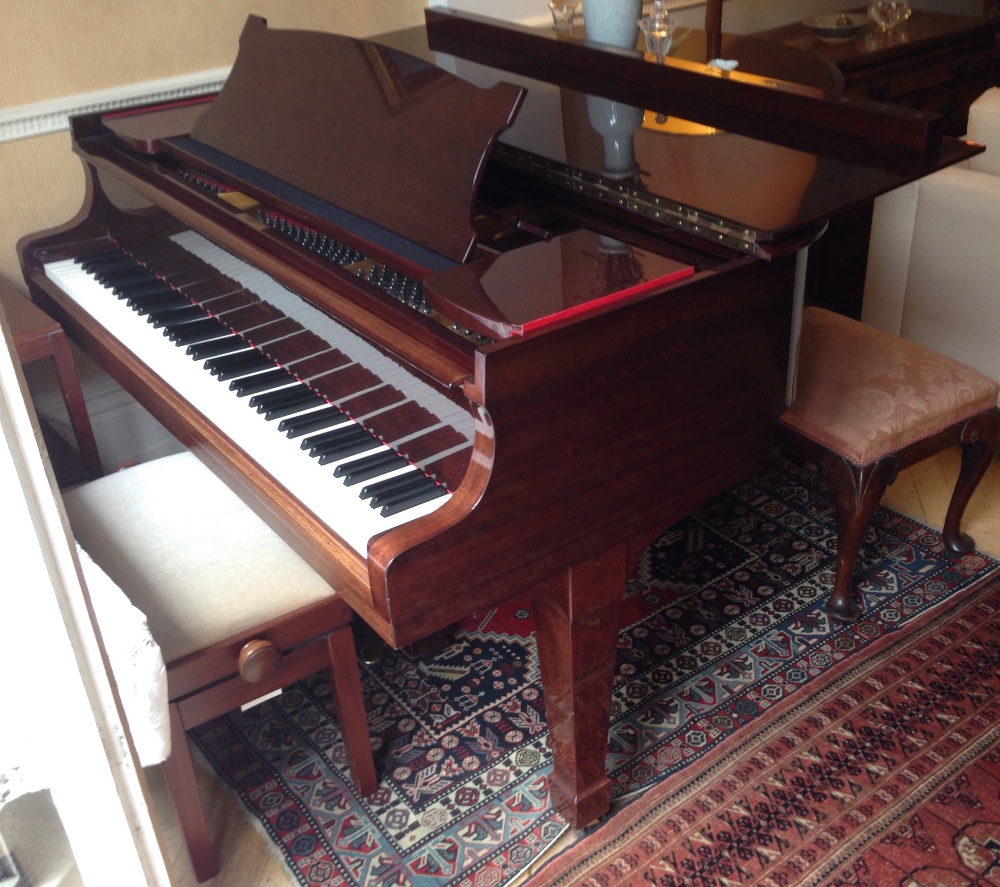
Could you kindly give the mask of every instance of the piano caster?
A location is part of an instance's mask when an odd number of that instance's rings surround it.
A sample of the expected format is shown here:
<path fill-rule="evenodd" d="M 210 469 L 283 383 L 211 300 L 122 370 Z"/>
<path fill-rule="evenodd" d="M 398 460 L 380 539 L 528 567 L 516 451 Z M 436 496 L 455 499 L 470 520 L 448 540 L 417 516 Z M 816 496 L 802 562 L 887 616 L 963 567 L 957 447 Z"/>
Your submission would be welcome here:
<path fill-rule="evenodd" d="M 387 645 L 381 638 L 374 634 L 361 629 L 357 634 L 356 641 L 359 661 L 364 665 L 370 667 L 379 664 L 384 657 Z"/>

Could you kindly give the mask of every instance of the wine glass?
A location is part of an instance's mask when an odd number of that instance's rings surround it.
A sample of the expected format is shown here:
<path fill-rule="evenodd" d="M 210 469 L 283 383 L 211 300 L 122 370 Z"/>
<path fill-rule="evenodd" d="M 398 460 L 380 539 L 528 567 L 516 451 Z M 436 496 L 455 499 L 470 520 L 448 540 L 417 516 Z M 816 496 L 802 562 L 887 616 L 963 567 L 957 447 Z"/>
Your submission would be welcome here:
<path fill-rule="evenodd" d="M 876 0 L 868 9 L 869 16 L 883 34 L 891 31 L 911 16 L 912 12 L 908 0 Z"/>
<path fill-rule="evenodd" d="M 554 30 L 559 33 L 571 33 L 577 4 L 577 0 L 553 0 L 548 4 L 552 14 Z"/>
<path fill-rule="evenodd" d="M 647 51 L 654 55 L 658 64 L 663 64 L 670 48 L 677 23 L 671 19 L 669 13 L 664 6 L 662 0 L 655 0 L 652 12 L 639 20 L 638 24 L 643 33 Z"/>

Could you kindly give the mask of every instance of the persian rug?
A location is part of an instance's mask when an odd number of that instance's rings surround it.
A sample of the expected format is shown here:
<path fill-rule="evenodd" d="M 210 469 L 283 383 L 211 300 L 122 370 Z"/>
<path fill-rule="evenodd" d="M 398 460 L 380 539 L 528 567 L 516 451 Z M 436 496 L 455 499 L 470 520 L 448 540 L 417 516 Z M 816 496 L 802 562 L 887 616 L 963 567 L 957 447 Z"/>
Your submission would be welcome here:
<path fill-rule="evenodd" d="M 447 648 L 418 660 L 389 650 L 362 674 L 380 782 L 377 794 L 365 800 L 353 792 L 325 678 L 305 680 L 264 705 L 215 720 L 192 733 L 197 747 L 269 836 L 300 885 L 398 885 L 402 887 L 489 887 L 531 878 L 532 884 L 743 884 L 766 872 L 774 884 L 799 884 L 792 858 L 819 859 L 827 876 L 859 860 L 845 843 L 868 852 L 860 834 L 908 840 L 903 822 L 884 816 L 888 800 L 921 774 L 949 743 L 964 748 L 947 766 L 958 767 L 986 739 L 966 740 L 966 722 L 951 710 L 892 708 L 898 700 L 873 696 L 881 683 L 922 700 L 958 694 L 962 667 L 941 653 L 942 672 L 912 686 L 900 668 L 935 659 L 919 644 L 945 614 L 979 606 L 984 585 L 999 564 L 981 554 L 949 555 L 934 530 L 879 508 L 858 562 L 867 611 L 855 626 L 833 626 L 821 609 L 834 567 L 833 509 L 823 478 L 776 453 L 769 467 L 667 532 L 646 552 L 624 602 L 607 762 L 615 795 L 612 814 L 589 834 L 572 833 L 548 802 L 547 779 L 551 768 L 542 695 L 528 607 L 515 605 L 466 619 Z M 981 669 L 977 725 L 989 718 L 997 651 L 990 647 L 969 659 Z M 875 738 L 859 712 L 868 704 L 893 739 Z M 828 798 L 859 799 L 836 815 Z M 560 835 L 569 849 L 548 860 Z M 921 794 L 948 790 L 921 782 Z M 935 729 L 950 739 L 931 741 Z"/>
<path fill-rule="evenodd" d="M 690 768 L 674 775 L 546 866 L 529 885 L 784 885 L 855 885 L 862 887 L 951 887 L 1000 884 L 1000 579 L 980 583 L 968 599 L 948 602 L 902 634 L 884 637 L 816 682 L 810 692 L 789 698 L 766 718 L 740 731 Z"/>

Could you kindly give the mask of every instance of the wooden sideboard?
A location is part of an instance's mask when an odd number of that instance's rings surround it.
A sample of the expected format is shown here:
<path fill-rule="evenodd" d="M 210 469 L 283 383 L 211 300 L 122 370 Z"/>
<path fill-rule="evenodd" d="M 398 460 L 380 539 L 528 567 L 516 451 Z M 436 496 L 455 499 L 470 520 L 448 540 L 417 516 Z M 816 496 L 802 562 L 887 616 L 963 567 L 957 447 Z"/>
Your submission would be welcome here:
<path fill-rule="evenodd" d="M 822 42 L 809 28 L 798 22 L 752 35 L 800 49 L 834 64 L 843 73 L 845 94 L 941 114 L 946 134 L 960 136 L 965 133 L 969 104 L 990 86 L 1000 84 L 997 51 L 997 40 L 1000 18 L 964 16 L 916 9 L 909 20 L 893 32 L 883 34 L 867 23 L 853 39 L 843 42 Z M 872 206 L 858 206 L 831 220 L 826 234 L 812 247 L 806 295 L 809 301 L 859 319 L 863 297 Z M 851 11 L 866 15 L 865 6 Z"/>
<path fill-rule="evenodd" d="M 872 24 L 865 25 L 853 39 L 843 42 L 822 41 L 800 21 L 753 35 L 804 50 L 832 62 L 844 75 L 846 94 L 942 114 L 945 132 L 952 135 L 964 135 L 969 104 L 988 87 L 997 83 L 996 50 L 1000 18 L 980 18 L 915 9 L 910 19 L 894 31 L 882 35 Z M 865 15 L 864 7 L 852 11 Z"/>

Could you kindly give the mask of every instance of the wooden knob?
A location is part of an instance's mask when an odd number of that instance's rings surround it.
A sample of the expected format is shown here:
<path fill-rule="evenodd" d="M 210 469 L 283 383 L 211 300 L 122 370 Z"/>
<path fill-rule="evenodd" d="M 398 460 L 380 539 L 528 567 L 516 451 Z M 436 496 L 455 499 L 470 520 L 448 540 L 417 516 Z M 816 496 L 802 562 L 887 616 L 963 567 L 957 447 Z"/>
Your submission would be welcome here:
<path fill-rule="evenodd" d="M 238 658 L 238 670 L 241 677 L 248 682 L 255 683 L 265 680 L 272 675 L 282 655 L 280 650 L 272 642 L 267 640 L 256 639 L 247 642 L 240 651 Z"/>

